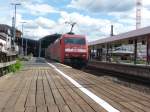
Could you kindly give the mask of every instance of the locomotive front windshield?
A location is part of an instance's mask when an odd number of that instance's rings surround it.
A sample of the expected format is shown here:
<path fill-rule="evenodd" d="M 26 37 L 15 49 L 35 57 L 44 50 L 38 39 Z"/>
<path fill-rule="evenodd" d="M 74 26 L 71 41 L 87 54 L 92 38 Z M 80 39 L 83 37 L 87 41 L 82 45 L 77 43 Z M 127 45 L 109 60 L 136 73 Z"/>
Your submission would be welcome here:
<path fill-rule="evenodd" d="M 67 38 L 64 40 L 65 44 L 74 44 L 85 45 L 85 43 L 86 43 L 84 38 Z"/>

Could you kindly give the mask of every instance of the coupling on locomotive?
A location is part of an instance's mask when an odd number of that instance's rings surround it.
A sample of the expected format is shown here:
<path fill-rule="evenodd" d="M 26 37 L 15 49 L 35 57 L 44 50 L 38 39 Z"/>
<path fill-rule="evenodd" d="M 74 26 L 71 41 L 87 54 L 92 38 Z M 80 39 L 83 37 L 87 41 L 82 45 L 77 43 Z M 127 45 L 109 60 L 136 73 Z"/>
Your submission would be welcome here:
<path fill-rule="evenodd" d="M 88 60 L 88 48 L 87 44 L 86 37 L 82 35 L 70 34 L 62 34 L 64 35 L 60 35 L 62 36 L 56 40 L 50 45 L 49 46 L 47 50 L 47 53 L 49 53 L 51 59 L 58 61 L 62 63 L 68 63 L 66 64 L 76 65 L 82 67 L 80 66 L 85 66 L 87 64 Z"/>

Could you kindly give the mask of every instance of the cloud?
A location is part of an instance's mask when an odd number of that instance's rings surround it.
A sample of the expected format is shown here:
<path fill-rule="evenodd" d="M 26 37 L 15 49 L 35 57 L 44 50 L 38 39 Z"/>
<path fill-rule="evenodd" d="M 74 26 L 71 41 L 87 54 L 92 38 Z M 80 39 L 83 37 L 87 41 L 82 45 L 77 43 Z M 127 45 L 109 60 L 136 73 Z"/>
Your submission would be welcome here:
<path fill-rule="evenodd" d="M 21 6 L 17 7 L 17 28 L 21 30 L 21 23 L 19 22 L 25 21 L 28 23 L 24 24 L 25 37 L 32 39 L 38 39 L 50 34 L 59 33 L 65 33 L 70 31 L 70 25 L 64 23 L 67 21 L 71 22 L 75 22 L 77 23 L 74 28 L 74 32 L 77 34 L 82 34 L 87 36 L 88 41 L 91 41 L 99 39 L 104 37 L 108 37 L 110 34 L 110 25 L 113 24 L 114 26 L 114 34 L 117 34 L 136 29 L 135 28 L 135 20 L 136 15 L 135 11 L 135 0 L 123 0 L 125 1 L 116 0 L 112 1 L 108 0 L 71 0 L 71 1 L 68 6 L 69 7 L 74 8 L 70 10 L 64 11 L 67 9 L 60 11 L 57 6 L 55 7 L 51 6 L 50 3 L 47 2 L 43 0 L 19 0 L 17 1 L 21 1 Z M 5 23 L 11 25 L 11 19 L 14 9 L 10 4 L 9 8 L 4 5 L 0 4 L 1 15 L 0 23 Z M 146 0 L 143 0 L 142 17 L 142 27 L 150 25 L 149 21 L 150 19 L 150 1 Z M 56 20 L 53 20 L 49 18 L 45 18 L 52 13 L 57 13 L 57 17 L 58 16 Z M 74 11 L 77 11 L 73 9 L 81 10 L 80 13 Z M 82 13 L 83 9 L 86 12 Z M 103 19 L 102 17 L 100 14 L 103 14 Z M 95 16 L 90 16 L 92 15 L 96 15 L 96 19 Z"/>
<path fill-rule="evenodd" d="M 40 27 L 38 27 L 35 29 L 27 29 L 24 33 L 24 37 L 26 38 L 35 39 L 33 40 L 38 40 L 38 39 L 50 34 L 49 29 L 46 29 L 39 26 Z"/>
<path fill-rule="evenodd" d="M 116 35 L 120 33 L 123 33 L 132 30 L 136 29 L 135 28 L 135 17 L 133 16 L 134 10 L 131 11 L 126 11 L 129 13 L 125 14 L 127 13 L 124 14 L 119 12 L 120 13 L 111 13 L 113 14 L 111 15 L 116 17 L 116 21 L 112 21 L 108 19 L 93 18 L 93 17 L 83 15 L 76 12 L 73 13 L 61 12 L 61 18 L 59 19 L 59 23 L 64 23 L 65 21 L 69 21 L 76 22 L 77 24 L 74 28 L 74 32 L 78 34 L 82 34 L 87 36 L 88 41 L 91 41 L 105 37 L 109 37 L 110 35 L 110 27 L 112 23 L 114 26 L 114 34 Z M 70 26 L 68 25 L 63 26 L 66 27 L 68 27 L 68 29 L 66 28 L 66 32 L 69 31 Z M 127 16 L 126 18 L 124 17 Z M 113 15 L 114 14 L 116 15 Z"/>
<path fill-rule="evenodd" d="M 25 21 L 26 23 L 24 25 L 24 31 L 26 38 L 30 38 L 33 39 L 31 38 L 37 39 L 41 38 L 47 35 L 51 34 L 51 31 L 54 25 L 56 25 L 56 23 L 54 21 L 47 18 L 41 17 L 39 17 L 33 20 L 29 20 L 23 19 L 21 15 L 17 15 L 17 26 L 20 30 L 22 25 L 21 21 L 22 22 Z"/>
<path fill-rule="evenodd" d="M 7 1 L 3 4 L 2 5 L 3 1 L 1 1 L 0 6 L 0 24 L 6 24 L 11 25 L 12 23 L 12 12 L 11 8 L 12 6 L 11 5 L 7 5 L 8 3 L 8 1 Z"/>
<path fill-rule="evenodd" d="M 96 19 L 89 16 L 85 16 L 81 14 L 75 12 L 73 13 L 69 13 L 62 11 L 60 14 L 60 19 L 59 17 L 58 21 L 54 21 L 48 18 L 45 18 L 41 16 L 33 20 L 27 20 L 23 19 L 21 15 L 17 15 L 18 27 L 19 28 L 21 29 L 21 23 L 18 21 L 24 21 L 28 22 L 24 25 L 24 32 L 26 37 L 29 38 L 34 39 L 38 39 L 50 34 L 59 33 L 66 33 L 70 31 L 70 25 L 64 23 L 67 21 L 71 22 L 69 21 L 75 22 L 78 24 L 75 26 L 73 31 L 77 34 L 79 34 L 86 35 L 88 40 L 90 41 L 94 40 L 103 36 L 109 35 L 109 33 L 103 30 L 106 26 L 109 27 L 110 25 L 110 21 L 105 19 Z M 110 33 L 110 27 L 107 31 L 109 30 Z"/>
<path fill-rule="evenodd" d="M 35 20 L 35 21 L 38 25 L 43 27 L 44 28 L 52 28 L 56 23 L 53 21 L 49 19 L 42 17 L 40 17 Z"/>
<path fill-rule="evenodd" d="M 107 14 L 111 16 L 114 18 L 115 18 L 116 22 L 122 24 L 126 27 L 130 26 L 134 27 L 133 26 L 135 27 L 134 30 L 136 27 L 135 28 L 136 22 L 136 8 L 133 8 L 135 9 L 125 12 L 112 12 Z M 141 27 L 145 27 L 150 25 L 150 23 L 148 22 L 150 19 L 150 10 L 143 5 L 143 7 L 141 9 Z"/>
<path fill-rule="evenodd" d="M 142 0 L 142 5 L 148 8 L 150 5 L 150 1 L 148 0 Z"/>
<path fill-rule="evenodd" d="M 13 3 L 43 3 L 45 1 L 41 0 L 10 0 L 12 4 Z"/>
<path fill-rule="evenodd" d="M 69 21 L 77 22 L 78 25 L 83 26 L 91 26 L 89 27 L 95 26 L 99 26 L 99 27 L 103 25 L 110 24 L 110 21 L 106 19 L 96 19 L 89 16 L 85 16 L 76 12 L 70 13 L 65 12 L 61 12 L 61 18 L 59 20 L 60 22 L 64 22 Z"/>
<path fill-rule="evenodd" d="M 70 23 L 70 21 L 78 23 L 75 25 L 77 26 L 75 26 L 73 31 L 77 34 L 80 34 L 88 36 L 88 39 L 89 41 L 94 40 L 99 37 L 99 38 L 103 36 L 109 35 L 110 29 L 111 21 L 106 19 L 101 19 L 91 18 L 93 17 L 83 15 L 75 12 L 73 13 L 61 12 L 61 18 L 59 19 L 59 23 L 66 23 L 64 22 L 69 21 Z M 70 31 L 70 26 L 66 24 L 64 27 L 68 27 L 66 29 L 66 31 L 64 31 L 65 33 Z M 103 30 L 105 27 L 109 27 L 110 28 L 106 30 L 108 31 L 103 32 L 105 31 Z"/>
<path fill-rule="evenodd" d="M 37 3 L 31 3 L 25 2 L 23 6 L 24 8 L 28 10 L 29 11 L 25 11 L 27 14 L 27 12 L 32 14 L 35 15 L 45 15 L 51 13 L 58 13 L 57 9 L 47 4 Z"/>
<path fill-rule="evenodd" d="M 95 1 L 91 0 L 72 0 L 70 4 L 67 6 L 69 7 L 77 9 L 86 10 L 92 12 L 97 12 L 95 13 L 102 12 L 121 12 L 131 10 L 134 6 L 135 2 L 134 4 L 134 0 L 123 0 L 125 1 L 115 0 L 112 1 L 108 0 L 93 0 Z"/>

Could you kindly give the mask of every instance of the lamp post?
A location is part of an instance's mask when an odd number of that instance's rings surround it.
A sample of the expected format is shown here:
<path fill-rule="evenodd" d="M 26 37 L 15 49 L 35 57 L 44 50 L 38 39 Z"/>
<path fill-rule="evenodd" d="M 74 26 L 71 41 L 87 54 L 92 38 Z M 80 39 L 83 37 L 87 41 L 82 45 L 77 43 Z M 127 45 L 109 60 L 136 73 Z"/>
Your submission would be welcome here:
<path fill-rule="evenodd" d="M 15 43 L 16 35 L 16 9 L 18 5 L 22 5 L 19 3 L 11 3 L 11 5 L 13 5 L 15 9 L 15 13 L 13 19 L 14 19 L 13 22 L 13 47 L 15 47 Z"/>
<path fill-rule="evenodd" d="M 28 39 L 26 37 L 26 45 L 25 52 L 25 56 L 27 56 L 27 51 L 28 43 Z"/>
<path fill-rule="evenodd" d="M 21 44 L 22 48 L 21 46 L 21 51 L 22 55 L 24 55 L 23 42 L 24 29 L 24 24 L 28 22 L 21 22 L 22 24 L 22 39 Z"/>
<path fill-rule="evenodd" d="M 27 56 L 28 45 L 28 41 L 29 39 L 28 38 L 24 38 L 25 40 L 25 56 Z M 30 32 L 28 31 L 23 31 L 26 32 Z"/>
<path fill-rule="evenodd" d="M 42 39 L 40 39 L 39 42 L 39 57 L 41 57 L 41 47 Z"/>

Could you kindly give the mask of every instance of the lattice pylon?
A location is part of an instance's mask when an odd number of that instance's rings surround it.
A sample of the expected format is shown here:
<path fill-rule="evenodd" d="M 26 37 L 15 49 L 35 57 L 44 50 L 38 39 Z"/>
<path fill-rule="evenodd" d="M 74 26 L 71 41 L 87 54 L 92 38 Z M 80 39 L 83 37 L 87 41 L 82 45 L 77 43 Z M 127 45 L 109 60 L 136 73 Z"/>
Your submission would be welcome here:
<path fill-rule="evenodd" d="M 136 0 L 136 29 L 140 28 L 141 26 L 141 10 L 142 4 L 142 0 Z"/>

